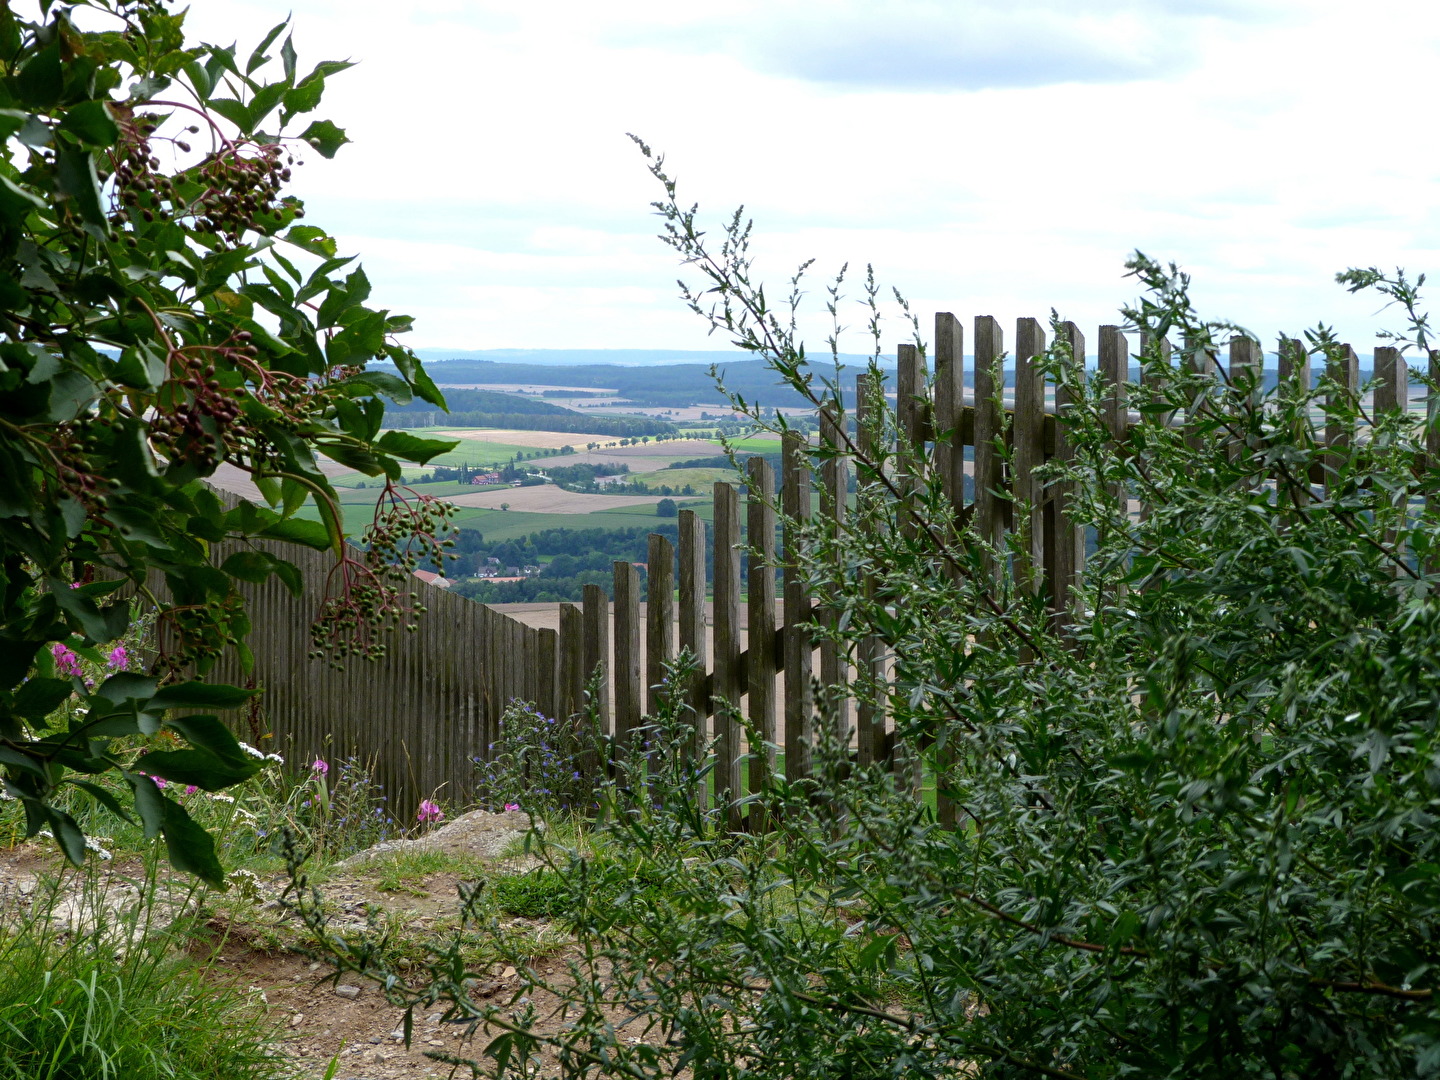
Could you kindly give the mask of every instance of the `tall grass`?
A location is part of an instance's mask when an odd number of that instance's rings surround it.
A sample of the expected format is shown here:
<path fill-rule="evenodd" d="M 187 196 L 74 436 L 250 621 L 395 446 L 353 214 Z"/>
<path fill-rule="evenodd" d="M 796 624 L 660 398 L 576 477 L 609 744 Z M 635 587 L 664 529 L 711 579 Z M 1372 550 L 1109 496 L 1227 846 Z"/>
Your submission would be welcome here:
<path fill-rule="evenodd" d="M 206 980 L 204 967 L 178 947 L 184 942 L 179 930 L 156 930 L 154 878 L 131 909 L 108 914 L 100 903 L 99 876 L 89 872 L 43 883 L 29 911 L 11 914 L 0 926 L 0 1080 L 279 1080 L 296 1075 L 274 1050 L 275 1028 L 245 991 Z M 78 924 L 55 918 L 60 902 L 79 881 L 84 917 Z"/>

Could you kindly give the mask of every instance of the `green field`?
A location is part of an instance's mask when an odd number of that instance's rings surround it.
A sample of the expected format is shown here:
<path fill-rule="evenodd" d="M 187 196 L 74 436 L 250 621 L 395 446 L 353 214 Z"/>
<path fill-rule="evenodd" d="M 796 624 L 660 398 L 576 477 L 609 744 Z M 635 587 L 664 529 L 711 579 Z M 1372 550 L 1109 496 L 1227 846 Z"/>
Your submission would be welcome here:
<path fill-rule="evenodd" d="M 546 529 L 605 529 L 654 528 L 662 524 L 675 522 L 675 518 L 661 518 L 652 512 L 647 513 L 622 510 L 610 510 L 587 514 L 536 513 L 472 508 L 462 508 L 453 520 L 455 526 L 478 530 L 489 543 L 510 540 Z M 704 503 L 707 518 L 710 512 L 710 503 Z"/>
<path fill-rule="evenodd" d="M 689 469 L 662 469 L 650 473 L 628 476 L 628 480 L 641 483 L 650 488 L 667 485 L 677 489 L 691 483 L 700 493 L 708 495 L 713 484 L 717 481 L 734 481 L 736 477 L 735 470 L 727 468 L 693 468 Z"/>
<path fill-rule="evenodd" d="M 731 440 L 730 445 L 737 451 L 757 453 L 780 453 L 782 448 L 781 440 L 768 436 L 751 436 Z"/>

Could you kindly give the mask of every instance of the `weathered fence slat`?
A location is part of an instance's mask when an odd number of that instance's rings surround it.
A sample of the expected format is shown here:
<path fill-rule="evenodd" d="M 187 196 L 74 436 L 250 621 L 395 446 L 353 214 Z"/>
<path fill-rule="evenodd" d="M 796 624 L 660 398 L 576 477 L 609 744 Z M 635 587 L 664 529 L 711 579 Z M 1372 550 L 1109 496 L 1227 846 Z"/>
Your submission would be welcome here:
<path fill-rule="evenodd" d="M 710 711 L 706 687 L 709 660 L 707 646 L 705 606 L 706 600 L 705 524 L 693 510 L 681 510 L 679 516 L 679 646 L 695 657 L 696 664 L 687 699 L 692 710 L 695 730 L 692 752 L 704 743 L 705 719 Z"/>
<path fill-rule="evenodd" d="M 1044 567 L 1054 627 L 1058 629 L 1073 624 L 1076 618 L 1074 591 L 1083 573 L 1085 554 L 1084 529 L 1073 522 L 1070 507 L 1074 494 L 1073 485 L 1066 481 L 1054 483 L 1046 503 Z M 1066 377 L 1074 382 L 1084 378 L 1085 338 L 1074 322 L 1066 322 L 1060 329 L 1071 358 Z M 1057 422 L 1055 426 L 1055 458 L 1062 463 L 1073 462 L 1076 452 L 1066 424 Z M 1055 389 L 1057 419 L 1075 405 L 1075 393 L 1062 381 Z"/>
<path fill-rule="evenodd" d="M 647 593 L 647 632 L 646 655 L 647 710 L 653 714 L 659 708 L 665 668 L 675 657 L 674 547 L 667 536 L 651 533 L 648 538 L 647 561 L 648 586 Z"/>
<path fill-rule="evenodd" d="M 613 561 L 614 614 L 613 667 L 615 705 L 615 741 L 619 757 L 627 758 L 631 750 L 632 732 L 640 724 L 643 705 L 641 625 L 639 609 L 639 574 L 630 561 Z"/>
<path fill-rule="evenodd" d="M 883 695 L 868 691 L 857 704 L 857 762 L 861 767 L 879 762 L 884 758 L 885 713 L 879 704 Z M 870 374 L 857 377 L 856 392 L 856 415 L 858 448 L 863 458 L 872 463 L 879 448 L 877 444 L 880 436 L 878 415 L 882 387 Z M 883 650 L 879 637 L 867 636 L 860 641 L 857 651 L 857 664 L 862 678 L 873 684 L 883 678 Z M 858 476 L 861 497 L 869 497 L 869 492 L 878 486 L 878 482 L 861 472 Z M 874 600 L 875 584 L 872 577 L 865 584 L 867 597 Z"/>
<path fill-rule="evenodd" d="M 975 528 L 979 540 L 988 547 L 998 547 L 1001 541 L 1004 521 L 1001 501 L 997 493 L 1003 485 L 1000 458 L 994 442 L 1001 432 L 1002 419 L 994 376 L 1004 351 L 1003 330 L 992 316 L 978 316 L 975 320 L 974 345 L 974 472 Z M 989 574 L 999 570 L 992 555 L 986 550 L 983 560 Z"/>
<path fill-rule="evenodd" d="M 782 442 L 782 506 L 784 514 L 784 667 L 784 716 L 785 776 L 790 780 L 809 776 L 811 772 L 813 701 L 811 682 L 813 645 L 810 628 L 810 600 L 799 564 L 793 553 L 799 546 L 801 527 L 811 517 L 810 470 L 806 444 L 802 436 L 788 431 Z"/>
<path fill-rule="evenodd" d="M 939 472 L 942 488 L 955 513 L 957 528 L 964 506 L 964 482 L 965 446 L 961 424 L 964 402 L 964 325 L 952 313 L 942 312 L 935 315 L 935 374 L 934 389 L 935 467 Z"/>
<path fill-rule="evenodd" d="M 588 684 L 598 667 L 601 672 L 597 705 L 599 734 L 611 735 L 610 668 L 610 602 L 601 585 L 591 583 L 584 586 L 582 613 L 584 625 L 583 675 Z"/>
<path fill-rule="evenodd" d="M 1012 494 L 1015 501 L 1015 523 L 1021 530 L 1022 557 L 1016 568 L 1016 579 L 1032 593 L 1039 591 L 1044 558 L 1043 547 L 1043 524 L 1044 494 L 1038 481 L 1037 471 L 1044 462 L 1045 380 L 1041 359 L 1045 350 L 1045 335 L 1040 323 L 1034 318 L 1021 318 L 1017 320 L 1015 350 L 1015 388 L 1012 437 L 1014 468 Z"/>
<path fill-rule="evenodd" d="M 1333 385 L 1327 394 L 1327 407 L 1332 410 L 1343 408 L 1354 403 L 1359 386 L 1358 357 L 1351 345 L 1345 344 L 1338 347 L 1338 355 L 1332 355 L 1327 360 L 1327 374 Z M 1353 427 L 1332 415 L 1327 420 L 1325 431 L 1327 449 L 1339 452 L 1326 455 L 1326 486 L 1330 486 L 1333 479 L 1333 472 L 1338 468 L 1342 455 L 1348 454 L 1353 438 Z"/>
<path fill-rule="evenodd" d="M 847 517 L 848 466 L 836 412 L 828 407 L 820 412 L 820 436 L 822 445 L 834 454 L 822 464 L 821 516 L 839 533 L 843 530 Z M 828 699 L 824 707 L 830 712 L 837 738 L 849 739 L 849 718 L 848 661 L 843 651 L 831 635 L 827 634 L 820 645 L 820 684 L 826 688 Z M 827 630 L 833 632 L 838 624 L 838 613 L 828 607 L 821 611 Z M 839 571 L 841 566 L 832 564 L 832 569 Z"/>
<path fill-rule="evenodd" d="M 714 655 L 712 691 L 716 748 L 715 787 L 716 806 L 724 808 L 729 828 L 738 829 L 740 825 L 740 810 L 736 801 L 742 793 L 740 777 L 740 728 L 737 713 L 741 689 L 739 604 L 741 587 L 739 550 L 740 528 L 737 493 L 732 483 L 718 482 L 714 485 L 714 526 L 713 549 L 714 581 Z"/>
<path fill-rule="evenodd" d="M 756 792 L 766 790 L 773 775 L 776 714 L 776 523 L 773 468 L 758 455 L 747 462 L 747 536 L 749 549 L 747 583 L 748 654 L 746 668 L 748 691 L 748 716 L 752 732 L 760 738 L 762 745 L 749 747 L 749 791 Z M 751 831 L 764 831 L 765 823 L 758 814 L 752 818 Z"/>

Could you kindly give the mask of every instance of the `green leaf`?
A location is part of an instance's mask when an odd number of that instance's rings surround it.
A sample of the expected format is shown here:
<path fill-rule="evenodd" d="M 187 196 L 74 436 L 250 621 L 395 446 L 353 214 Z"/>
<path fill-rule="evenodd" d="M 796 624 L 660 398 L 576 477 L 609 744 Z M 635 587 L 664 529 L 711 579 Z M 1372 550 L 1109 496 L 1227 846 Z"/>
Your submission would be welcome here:
<path fill-rule="evenodd" d="M 329 120 L 312 122 L 299 137 L 313 146 L 324 158 L 332 159 L 340 147 L 350 141 L 343 130 Z"/>
<path fill-rule="evenodd" d="M 262 530 L 259 535 L 265 538 L 286 541 L 296 543 L 319 550 L 326 550 L 331 547 L 330 536 L 324 525 L 319 522 L 297 518 L 289 518 L 278 522 Z"/>
<path fill-rule="evenodd" d="M 130 701 L 149 702 L 155 696 L 157 688 L 157 680 L 151 677 L 128 672 L 119 672 L 108 677 L 94 691 L 92 696 L 117 705 Z"/>
<path fill-rule="evenodd" d="M 208 751 L 227 764 L 248 768 L 259 760 L 244 752 L 231 729 L 214 716 L 206 715 L 193 715 L 167 721 L 166 726 L 176 731 L 193 746 Z"/>
<path fill-rule="evenodd" d="M 195 875 L 212 886 L 223 890 L 226 886 L 224 871 L 216 857 L 213 838 L 202 828 L 192 820 L 182 806 L 168 798 L 162 798 L 163 831 L 170 862 L 178 870 Z"/>
<path fill-rule="evenodd" d="M 289 17 L 271 29 L 252 52 L 245 66 L 245 74 L 250 75 L 270 59 L 265 52 L 289 23 Z"/>
<path fill-rule="evenodd" d="M 334 257 L 336 252 L 336 241 L 322 229 L 315 226 L 295 226 L 288 230 L 284 239 L 310 253 L 324 257 Z"/>
<path fill-rule="evenodd" d="M 152 839 L 160 833 L 164 823 L 164 803 L 167 801 L 151 778 L 139 773 L 124 771 L 122 775 L 132 789 L 136 810 L 142 822 L 145 840 Z"/>
<path fill-rule="evenodd" d="M 212 99 L 208 102 L 209 108 L 234 124 L 244 134 L 251 134 L 253 127 L 253 123 L 250 110 L 243 102 L 233 99 Z"/>
<path fill-rule="evenodd" d="M 58 102 L 63 90 L 63 76 L 61 60 L 61 35 L 56 33 L 51 43 L 34 55 L 19 73 L 15 80 L 15 87 L 19 100 L 31 106 L 48 107 Z"/>
<path fill-rule="evenodd" d="M 75 691 L 75 685 L 70 678 L 42 678 L 37 676 L 28 680 L 16 693 L 13 709 L 16 714 L 27 720 L 36 721 L 42 720 L 64 703 Z"/>
<path fill-rule="evenodd" d="M 191 681 L 162 687 L 151 697 L 148 708 L 158 710 L 177 708 L 206 708 L 229 709 L 238 707 L 259 692 L 224 684 Z"/>
<path fill-rule="evenodd" d="M 208 791 L 217 791 L 241 782 L 255 774 L 263 765 L 258 759 L 250 758 L 244 763 L 227 762 L 209 751 L 197 748 L 174 751 L 160 751 L 147 754 L 139 763 L 146 772 L 173 782 L 196 786 Z"/>
<path fill-rule="evenodd" d="M 101 201 L 100 186 L 95 166 L 93 152 L 80 150 L 62 150 L 57 153 L 56 176 L 57 190 L 73 201 L 83 221 L 104 236 L 108 233 L 108 223 Z"/>
<path fill-rule="evenodd" d="M 377 449 L 408 461 L 424 464 L 435 457 L 454 450 L 459 444 L 459 439 L 435 439 L 412 435 L 407 432 L 392 430 L 385 433 L 376 444 Z"/>
<path fill-rule="evenodd" d="M 66 113 L 59 126 L 59 130 L 71 133 L 85 143 L 98 147 L 107 147 L 113 145 L 119 137 L 119 131 L 105 103 L 100 101 L 87 101 L 71 107 Z"/>
<path fill-rule="evenodd" d="M 275 561 L 274 557 L 262 551 L 240 551 L 228 556 L 221 566 L 222 571 L 241 580 L 253 583 L 261 583 L 268 579 Z"/>
<path fill-rule="evenodd" d="M 293 34 L 286 37 L 281 49 L 281 55 L 284 68 L 285 78 L 293 84 L 297 71 L 296 64 L 297 57 L 293 45 Z"/>
<path fill-rule="evenodd" d="M 262 88 L 251 101 L 249 110 L 252 126 L 258 127 L 281 101 L 290 88 L 288 82 L 278 82 Z"/>
<path fill-rule="evenodd" d="M 69 778 L 66 782 L 84 791 L 117 817 L 130 824 L 135 824 L 134 820 L 110 792 L 93 782 Z"/>
<path fill-rule="evenodd" d="M 52 806 L 46 806 L 46 812 L 54 837 L 68 861 L 77 866 L 82 865 L 85 859 L 86 850 L 84 833 L 69 814 Z"/>

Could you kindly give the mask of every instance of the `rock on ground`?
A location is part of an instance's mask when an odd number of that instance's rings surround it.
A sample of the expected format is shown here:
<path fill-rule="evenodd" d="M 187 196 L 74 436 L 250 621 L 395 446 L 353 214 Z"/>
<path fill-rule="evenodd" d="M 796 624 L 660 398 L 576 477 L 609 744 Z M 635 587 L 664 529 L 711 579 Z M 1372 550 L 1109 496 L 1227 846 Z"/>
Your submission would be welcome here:
<path fill-rule="evenodd" d="M 476 810 L 465 814 L 419 838 L 383 842 L 349 857 L 338 864 L 341 868 L 356 866 L 382 855 L 406 851 L 437 851 L 495 859 L 512 842 L 524 836 L 531 829 L 531 819 L 526 813 L 514 811 L 495 813 Z"/>

